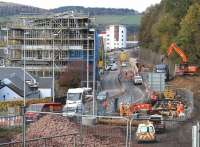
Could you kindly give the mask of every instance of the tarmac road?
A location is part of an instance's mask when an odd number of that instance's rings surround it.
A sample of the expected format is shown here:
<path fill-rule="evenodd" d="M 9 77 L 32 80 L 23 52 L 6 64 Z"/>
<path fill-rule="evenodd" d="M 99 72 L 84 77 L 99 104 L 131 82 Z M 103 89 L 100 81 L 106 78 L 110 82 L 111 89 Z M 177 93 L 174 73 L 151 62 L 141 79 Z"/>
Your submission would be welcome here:
<path fill-rule="evenodd" d="M 145 95 L 143 91 L 141 86 L 135 86 L 133 83 L 133 81 L 125 81 L 120 78 L 120 66 L 118 62 L 119 61 L 115 61 L 118 63 L 118 70 L 114 71 L 105 71 L 103 76 L 102 74 L 102 79 L 101 84 L 102 82 L 102 87 L 103 91 L 107 91 L 109 94 L 110 99 L 109 104 L 110 108 L 109 109 L 109 113 L 114 113 L 114 102 L 117 97 L 118 99 L 118 104 L 122 102 L 123 103 L 133 103 L 141 101 L 145 98 Z M 118 54 L 113 54 L 111 55 L 115 57 L 113 58 L 117 58 Z"/>

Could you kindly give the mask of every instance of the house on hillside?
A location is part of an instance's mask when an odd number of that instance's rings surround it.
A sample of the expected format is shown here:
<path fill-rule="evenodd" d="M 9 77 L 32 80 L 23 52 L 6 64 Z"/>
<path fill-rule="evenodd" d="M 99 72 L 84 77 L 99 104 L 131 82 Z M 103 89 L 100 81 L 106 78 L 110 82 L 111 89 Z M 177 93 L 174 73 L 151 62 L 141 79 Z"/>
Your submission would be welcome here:
<path fill-rule="evenodd" d="M 0 67 L 0 101 L 4 101 L 21 99 L 24 98 L 24 71 L 22 68 L 12 67 Z M 27 72 L 25 74 L 25 97 L 26 99 L 35 98 L 40 98 L 51 97 L 52 95 L 52 78 L 38 78 L 33 76 Z"/>

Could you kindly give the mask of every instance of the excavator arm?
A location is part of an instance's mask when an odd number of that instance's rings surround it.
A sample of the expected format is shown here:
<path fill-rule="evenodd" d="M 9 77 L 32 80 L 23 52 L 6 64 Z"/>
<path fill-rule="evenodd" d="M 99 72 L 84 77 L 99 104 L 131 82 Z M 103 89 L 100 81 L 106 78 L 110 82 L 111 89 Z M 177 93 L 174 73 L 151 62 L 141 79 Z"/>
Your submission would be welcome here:
<path fill-rule="evenodd" d="M 182 62 L 185 63 L 189 62 L 188 61 L 188 58 L 181 48 L 177 47 L 176 43 L 172 43 L 168 49 L 167 52 L 167 56 L 169 57 L 173 52 L 174 51 L 182 58 Z"/>

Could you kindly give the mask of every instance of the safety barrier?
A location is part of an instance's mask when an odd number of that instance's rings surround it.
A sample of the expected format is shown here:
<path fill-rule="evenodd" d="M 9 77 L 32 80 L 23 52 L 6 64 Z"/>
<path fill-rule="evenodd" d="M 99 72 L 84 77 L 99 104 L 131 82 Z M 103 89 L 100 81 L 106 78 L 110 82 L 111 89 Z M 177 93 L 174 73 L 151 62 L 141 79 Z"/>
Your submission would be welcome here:
<path fill-rule="evenodd" d="M 10 127 L 14 127 L 21 126 L 22 122 L 22 116 L 16 115 L 18 116 L 13 115 L 15 116 L 0 116 L 0 128 L 3 128 L 8 127 L 6 128 Z"/>
<path fill-rule="evenodd" d="M 71 131 L 73 132 L 59 130 L 63 132 L 63 134 L 49 136 L 41 136 L 40 134 L 44 132 L 44 127 L 42 132 L 34 133 L 40 136 L 33 138 L 29 138 L 30 134 L 27 133 L 28 136 L 26 140 L 26 146 L 29 147 L 41 146 L 46 147 L 61 147 L 59 146 L 68 147 L 131 147 L 140 146 L 138 147 L 149 146 L 157 147 L 161 146 L 165 147 L 170 146 L 177 147 L 181 146 L 182 147 L 186 147 L 191 146 L 191 138 L 187 137 L 191 132 L 191 128 L 188 128 L 188 130 L 185 130 L 187 134 L 183 134 L 181 131 L 181 125 L 186 121 L 170 120 L 162 120 L 165 124 L 165 131 L 160 134 L 156 132 L 156 142 L 151 142 L 147 145 L 142 142 L 139 145 L 136 139 L 136 133 L 138 124 L 149 120 L 145 119 L 142 120 L 134 117 L 102 116 L 97 116 L 87 115 L 79 116 L 74 120 L 70 117 L 71 121 L 76 122 L 76 127 L 73 124 Z M 5 147 L 21 147 L 24 143 L 20 141 L 16 141 L 2 144 L 0 146 Z M 55 120 L 54 116 L 59 114 L 55 114 L 48 118 L 50 118 Z M 78 128 L 78 132 L 74 132 L 73 127 Z M 59 117 L 63 123 L 65 117 Z M 60 119 L 56 119 L 56 125 L 58 124 L 59 120 Z M 52 126 L 44 126 L 48 128 L 52 128 Z M 65 129 L 60 126 L 59 129 Z M 35 128 L 31 128 L 32 130 Z"/>

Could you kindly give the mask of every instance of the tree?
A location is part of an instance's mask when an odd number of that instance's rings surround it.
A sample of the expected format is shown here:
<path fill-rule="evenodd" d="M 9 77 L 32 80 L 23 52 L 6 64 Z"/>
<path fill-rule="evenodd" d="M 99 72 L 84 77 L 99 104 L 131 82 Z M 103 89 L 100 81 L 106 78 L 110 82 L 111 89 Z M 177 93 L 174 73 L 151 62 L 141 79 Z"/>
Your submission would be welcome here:
<path fill-rule="evenodd" d="M 60 75 L 59 80 L 59 85 L 62 87 L 68 87 L 66 88 L 73 87 L 78 87 L 82 86 L 80 84 L 84 74 L 85 76 L 86 74 L 86 64 L 83 62 L 77 62 L 79 61 L 71 63 L 70 63 L 64 72 Z"/>
<path fill-rule="evenodd" d="M 196 3 L 190 7 L 186 16 L 182 19 L 181 24 L 181 28 L 178 34 L 177 39 L 179 41 L 177 41 L 186 52 L 189 56 L 190 57 L 190 61 L 197 63 L 199 63 L 200 59 L 200 46 L 199 42 L 200 38 L 200 4 Z"/>

